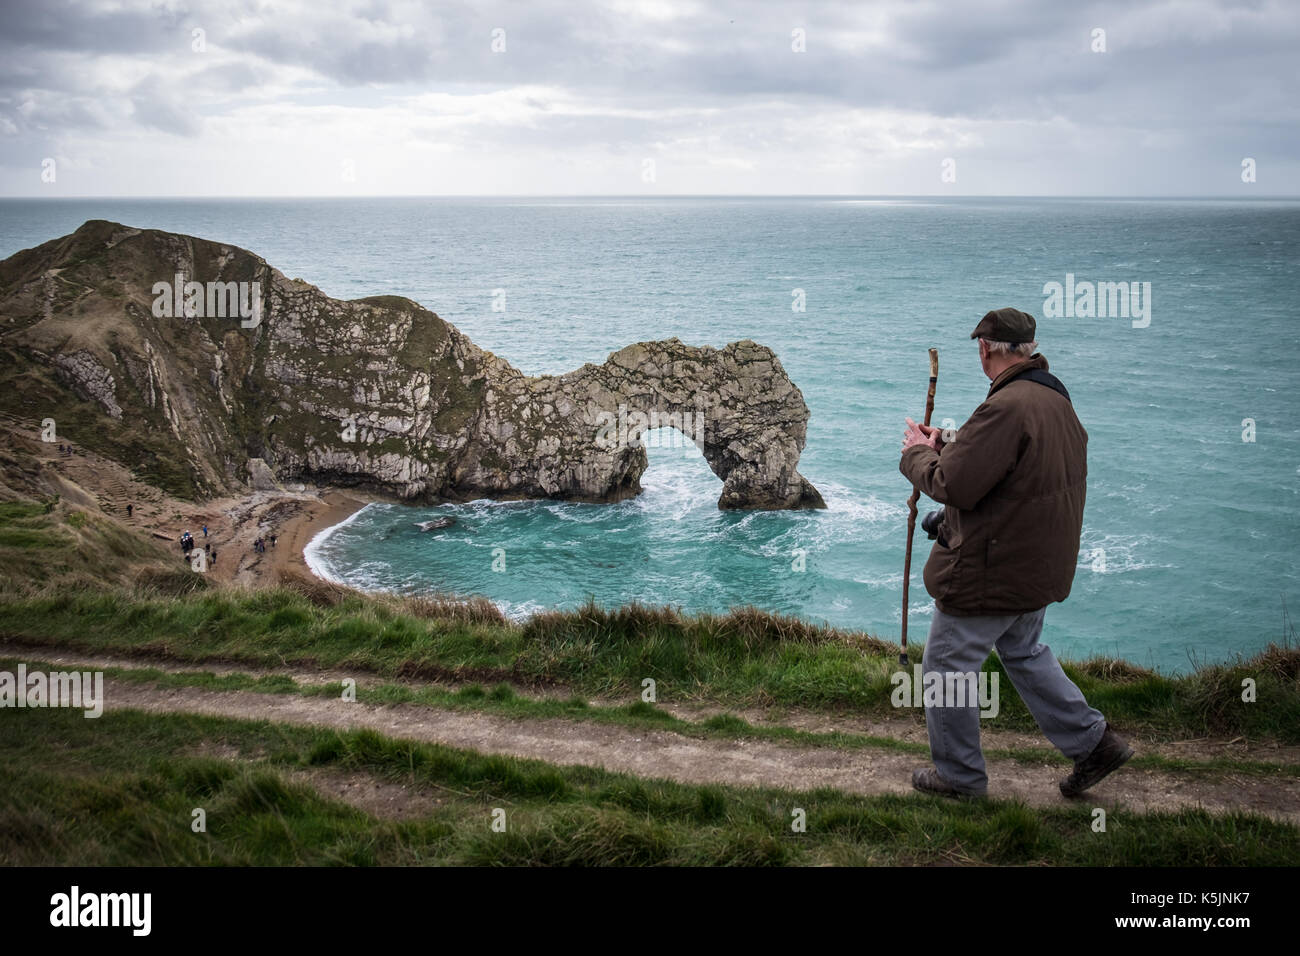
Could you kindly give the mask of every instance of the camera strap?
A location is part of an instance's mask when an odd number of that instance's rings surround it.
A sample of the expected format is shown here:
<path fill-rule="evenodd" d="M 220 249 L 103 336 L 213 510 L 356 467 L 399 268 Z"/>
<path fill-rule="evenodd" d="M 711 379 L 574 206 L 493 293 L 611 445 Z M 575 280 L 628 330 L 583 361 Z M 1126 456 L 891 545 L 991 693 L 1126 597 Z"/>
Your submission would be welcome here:
<path fill-rule="evenodd" d="M 1029 369 L 1013 377 L 1006 384 L 1020 380 L 1029 380 L 1050 388 L 1062 395 L 1067 401 L 1071 401 L 1070 396 L 1065 386 L 1057 377 L 1042 369 Z"/>

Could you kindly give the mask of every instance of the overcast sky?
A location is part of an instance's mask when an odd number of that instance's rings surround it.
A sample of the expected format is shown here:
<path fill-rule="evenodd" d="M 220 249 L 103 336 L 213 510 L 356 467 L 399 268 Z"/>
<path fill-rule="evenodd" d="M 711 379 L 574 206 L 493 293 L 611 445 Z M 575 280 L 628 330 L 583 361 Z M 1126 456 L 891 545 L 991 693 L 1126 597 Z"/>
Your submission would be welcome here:
<path fill-rule="evenodd" d="M 848 3 L 529 0 L 518 2 L 356 2 L 0 0 L 0 194 L 11 196 L 622 194 L 1300 195 L 1297 89 L 1300 3 L 1295 0 L 971 0 Z M 1255 160 L 1256 183 L 1241 181 L 1246 158 Z"/>

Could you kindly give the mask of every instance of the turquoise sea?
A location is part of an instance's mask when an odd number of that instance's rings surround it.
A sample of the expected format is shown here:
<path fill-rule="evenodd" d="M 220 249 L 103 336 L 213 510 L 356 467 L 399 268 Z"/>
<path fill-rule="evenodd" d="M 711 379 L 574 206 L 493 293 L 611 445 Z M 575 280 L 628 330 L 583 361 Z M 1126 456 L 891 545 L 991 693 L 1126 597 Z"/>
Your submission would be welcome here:
<path fill-rule="evenodd" d="M 1044 638 L 1061 656 L 1115 655 L 1171 672 L 1257 650 L 1285 636 L 1284 608 L 1300 606 L 1300 202 L 1028 199 L 409 199 L 333 200 L 0 200 L 0 257 L 71 231 L 91 217 L 231 241 L 342 299 L 390 292 L 415 298 L 527 373 L 557 373 L 603 358 L 629 342 L 675 336 L 696 345 L 751 338 L 774 348 L 812 410 L 801 470 L 828 500 L 826 512 L 722 514 L 714 507 L 720 486 L 694 447 L 652 447 L 642 497 L 615 505 L 480 502 L 417 509 L 374 504 L 313 543 L 308 556 L 320 573 L 366 588 L 482 592 L 516 615 L 595 599 L 609 605 L 635 600 L 696 610 L 747 604 L 898 638 L 908 485 L 897 470 L 903 416 L 923 413 L 927 347 L 938 347 L 941 365 L 934 421 L 962 422 L 988 390 L 968 333 L 987 309 L 1011 304 L 1038 317 L 1040 349 L 1067 385 L 1089 435 L 1090 480 L 1080 563 L 1071 598 L 1048 611 Z M 1124 317 L 1046 317 L 1043 286 L 1078 281 L 1151 283 L 1150 322 L 1143 329 Z M 917 528 L 911 633 L 923 639 L 930 609 L 919 574 L 930 544 Z M 457 519 L 449 529 L 421 534 L 414 523 L 443 514 Z M 495 289 L 505 292 L 505 312 L 492 311 Z M 1246 418 L 1254 421 L 1254 441 L 1242 441 Z M 806 311 L 794 311 L 795 290 L 803 290 Z"/>

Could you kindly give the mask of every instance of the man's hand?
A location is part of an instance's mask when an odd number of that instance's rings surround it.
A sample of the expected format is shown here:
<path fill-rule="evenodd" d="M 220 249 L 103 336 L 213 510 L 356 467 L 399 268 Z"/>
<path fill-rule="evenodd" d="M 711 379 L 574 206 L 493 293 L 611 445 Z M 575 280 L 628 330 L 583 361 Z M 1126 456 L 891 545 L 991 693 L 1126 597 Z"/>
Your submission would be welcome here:
<path fill-rule="evenodd" d="M 945 446 L 941 436 L 940 430 L 931 426 L 916 423 L 910 418 L 905 418 L 906 426 L 902 448 L 903 452 L 915 445 L 924 445 L 938 452 Z"/>

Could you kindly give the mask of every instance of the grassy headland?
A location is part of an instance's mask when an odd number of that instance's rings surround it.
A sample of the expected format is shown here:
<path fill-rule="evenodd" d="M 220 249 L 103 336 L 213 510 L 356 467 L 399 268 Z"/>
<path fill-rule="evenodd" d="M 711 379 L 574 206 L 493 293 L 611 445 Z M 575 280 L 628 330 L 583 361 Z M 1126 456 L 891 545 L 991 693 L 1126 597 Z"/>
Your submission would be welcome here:
<path fill-rule="evenodd" d="M 1090 806 L 1028 807 L 1012 800 L 970 805 L 914 796 L 856 796 L 836 791 L 684 784 L 399 740 L 375 734 L 192 715 L 112 710 L 96 721 L 65 710 L 0 711 L 0 757 L 11 770 L 0 783 L 0 861 L 11 863 L 196 864 L 785 864 L 972 863 L 1200 865 L 1293 864 L 1296 827 L 1249 814 L 1189 811 L 1116 815 L 1103 841 L 1091 829 Z M 299 683 L 282 670 L 373 673 L 360 695 L 370 701 L 660 728 L 686 735 L 777 740 L 811 746 L 892 748 L 924 754 L 925 746 L 887 738 L 754 726 L 725 710 L 768 706 L 899 718 L 889 699 L 898 646 L 865 634 L 832 630 L 750 609 L 691 617 L 665 607 L 585 608 L 509 623 L 488 601 L 364 595 L 298 576 L 259 590 L 214 583 L 181 567 L 171 550 L 103 515 L 51 501 L 0 502 L 0 640 L 41 653 L 104 655 L 170 668 L 122 670 L 120 677 L 166 685 L 337 697 L 338 683 Z M 1089 698 L 1119 726 L 1164 740 L 1242 735 L 1290 744 L 1300 741 L 1300 649 L 1275 646 L 1249 659 L 1168 677 L 1118 661 L 1099 659 L 1064 665 Z M 404 788 L 422 807 L 410 818 L 375 815 L 321 791 L 321 772 Z M 643 679 L 654 678 L 660 703 L 712 703 L 724 712 L 694 723 L 640 701 Z M 1134 764 L 1185 772 L 1278 773 L 1246 762 L 1193 763 L 1143 756 Z M 1033 731 L 1035 725 L 1008 682 L 993 729 Z M 195 807 L 208 814 L 205 834 L 188 827 Z M 488 826 L 495 807 L 508 814 L 507 833 Z M 224 676 L 195 672 L 220 663 L 244 671 Z M 1256 681 L 1257 703 L 1240 700 L 1245 678 Z M 796 808 L 807 814 L 804 832 L 790 828 Z"/>
<path fill-rule="evenodd" d="M 379 677 L 511 683 L 525 687 L 561 686 L 585 696 L 638 700 L 646 677 L 655 680 L 657 700 L 755 706 L 771 705 L 897 716 L 890 700 L 899 647 L 866 634 L 826 628 L 748 608 L 717 615 L 684 615 L 673 609 L 636 605 L 542 613 L 521 624 L 508 621 L 483 599 L 409 598 L 360 594 L 301 577 L 261 590 L 216 586 L 172 562 L 153 562 L 154 544 L 103 518 L 36 503 L 0 503 L 0 638 L 35 647 L 54 647 L 195 665 L 210 662 L 367 671 Z M 1227 734 L 1300 743 L 1300 647 L 1273 645 L 1253 657 L 1169 677 L 1112 658 L 1063 663 L 1068 674 L 1116 726 L 1178 739 Z M 1016 694 L 1005 692 L 994 727 L 1034 730 L 1034 721 Z M 1012 687 L 995 654 L 983 666 L 1000 672 L 1002 687 Z M 1256 702 L 1241 700 L 1245 680 L 1255 681 Z M 92 567 L 110 572 L 92 587 Z M 911 648 L 911 660 L 920 661 L 921 648 Z"/>
<path fill-rule="evenodd" d="M 1103 840 L 1092 830 L 1088 805 L 1046 810 L 1008 803 L 954 804 L 933 797 L 854 797 L 834 790 L 807 791 L 686 785 L 388 739 L 368 731 L 346 733 L 206 717 L 117 712 L 89 722 L 75 712 L 54 710 L 0 716 L 4 723 L 21 721 L 21 732 L 0 734 L 0 759 L 12 770 L 0 778 L 0 860 L 11 864 L 170 865 L 402 864 L 501 865 L 717 865 L 1016 864 L 1233 866 L 1292 864 L 1296 828 L 1245 814 L 1211 815 L 1200 810 L 1115 817 Z M 380 819 L 322 795 L 308 782 L 316 771 L 383 780 L 421 798 L 428 809 L 412 819 Z M 193 810 L 205 811 L 206 832 L 192 830 Z M 506 832 L 491 829 L 492 812 L 504 811 Z M 805 827 L 799 832 L 792 825 L 801 809 Z"/>

